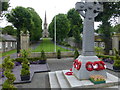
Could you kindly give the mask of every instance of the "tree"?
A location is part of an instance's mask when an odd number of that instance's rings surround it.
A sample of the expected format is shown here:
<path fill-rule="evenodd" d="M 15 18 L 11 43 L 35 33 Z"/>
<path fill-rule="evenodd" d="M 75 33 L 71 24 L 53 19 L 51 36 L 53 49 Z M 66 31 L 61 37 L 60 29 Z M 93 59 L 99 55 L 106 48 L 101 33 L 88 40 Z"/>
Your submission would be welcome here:
<path fill-rule="evenodd" d="M 30 29 L 31 27 L 32 29 L 32 16 L 28 9 L 27 9 L 23 7 L 20 6 L 16 7 L 17 8 L 11 10 L 10 13 L 9 12 L 6 16 L 9 23 L 10 21 L 14 26 L 15 27 L 17 28 L 17 53 L 21 52 L 20 51 L 20 32 L 22 29 L 25 34 L 26 32 L 26 31 Z"/>
<path fill-rule="evenodd" d="M 3 6 L 1 7 L 0 8 L 0 16 L 2 12 L 3 11 L 7 11 L 7 10 L 9 6 L 9 2 L 5 2 L 4 0 L 2 1 L 0 0 L 0 6 Z"/>
<path fill-rule="evenodd" d="M 109 54 L 109 50 L 111 49 L 111 40 L 112 42 L 111 37 L 111 33 L 113 32 L 111 28 L 111 22 L 110 24 L 111 20 L 110 20 L 112 16 L 114 18 L 119 16 L 120 14 L 120 9 L 119 11 L 120 7 L 120 1 L 118 2 L 109 2 L 110 1 L 108 0 L 108 2 L 104 2 L 103 3 L 103 9 L 104 7 L 103 12 L 102 12 L 94 19 L 97 21 L 101 21 L 102 23 L 102 25 L 100 25 L 100 31 L 101 29 L 100 34 L 102 35 L 103 39 L 103 40 L 105 43 L 105 54 Z"/>
<path fill-rule="evenodd" d="M 3 28 L 2 31 L 3 34 L 7 34 L 6 33 L 10 35 L 16 36 L 17 33 L 16 28 L 15 30 L 13 26 L 7 26 Z"/>
<path fill-rule="evenodd" d="M 72 32 L 76 31 L 74 30 L 74 26 L 77 27 L 80 33 L 82 32 L 82 20 L 78 12 L 73 8 L 69 10 L 67 14 L 67 18 L 69 19 L 70 23 L 70 31 L 68 35 L 69 37 L 76 36 L 72 34 L 75 34 Z"/>
<path fill-rule="evenodd" d="M 118 33 L 120 33 L 120 24 L 119 24 L 115 26 L 114 27 L 114 31 Z"/>
<path fill-rule="evenodd" d="M 82 44 L 81 39 L 80 33 L 81 33 L 83 29 L 82 26 L 83 28 L 82 21 L 82 20 L 78 12 L 73 8 L 69 10 L 67 14 L 67 18 L 69 19 L 70 23 L 70 31 L 68 35 L 68 37 L 74 37 L 75 39 L 75 43 L 77 48 L 80 48 L 81 46 L 81 42 Z"/>
<path fill-rule="evenodd" d="M 81 39 L 79 27 L 76 25 L 74 25 L 73 28 L 73 36 L 75 39 L 75 43 L 77 48 L 81 48 L 82 44 L 81 46 L 82 42 L 82 39 Z"/>
<path fill-rule="evenodd" d="M 56 16 L 56 37 L 57 35 L 56 39 L 58 43 L 61 43 L 59 42 L 64 41 L 62 40 L 66 38 L 68 33 L 70 29 L 70 24 L 69 20 L 68 20 L 66 15 L 64 14 L 59 14 L 55 16 L 49 26 L 49 29 L 50 35 L 53 39 L 54 37 L 54 20 Z"/>
<path fill-rule="evenodd" d="M 34 9 L 29 7 L 30 8 L 27 8 L 30 12 L 32 16 L 32 20 L 34 24 L 33 23 L 33 27 L 30 31 L 29 29 L 30 33 L 30 38 L 31 36 L 30 40 L 33 41 L 37 41 L 41 38 L 39 37 L 42 37 L 42 21 L 40 17 L 36 12 Z"/>

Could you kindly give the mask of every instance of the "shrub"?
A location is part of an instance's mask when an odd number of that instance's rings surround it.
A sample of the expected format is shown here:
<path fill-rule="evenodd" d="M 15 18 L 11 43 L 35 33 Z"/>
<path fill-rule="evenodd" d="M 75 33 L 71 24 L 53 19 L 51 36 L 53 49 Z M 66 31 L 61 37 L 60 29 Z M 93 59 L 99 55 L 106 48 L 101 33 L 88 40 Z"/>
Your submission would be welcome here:
<path fill-rule="evenodd" d="M 42 50 L 41 53 L 41 58 L 40 56 L 41 60 L 47 60 L 44 50 Z"/>
<path fill-rule="evenodd" d="M 76 48 L 74 54 L 74 59 L 78 58 L 79 54 L 78 50 Z"/>
<path fill-rule="evenodd" d="M 7 78 L 3 84 L 2 90 L 3 89 L 4 90 L 5 88 L 9 89 L 7 88 L 15 88 L 13 84 L 13 82 L 14 82 L 16 78 L 15 78 L 14 74 L 11 73 L 12 68 L 13 70 L 14 64 L 10 58 L 11 57 L 6 57 L 3 62 L 3 65 L 2 63 L 4 70 L 5 68 L 4 74 L 6 77 Z"/>
<path fill-rule="evenodd" d="M 22 68 L 23 68 L 27 70 L 29 70 L 29 66 L 26 64 L 22 64 Z"/>
<path fill-rule="evenodd" d="M 24 58 L 16 58 L 14 61 L 22 63 L 24 60 Z"/>
<path fill-rule="evenodd" d="M 103 59 L 109 58 L 113 60 L 114 60 L 115 56 L 103 55 L 96 55 L 100 58 L 104 58 Z"/>
<path fill-rule="evenodd" d="M 114 48 L 115 54 L 114 61 L 115 59 L 113 66 L 120 67 L 120 59 L 119 52 L 115 49 Z"/>
<path fill-rule="evenodd" d="M 29 64 L 28 58 L 27 60 L 25 57 L 22 63 L 27 64 Z"/>
<path fill-rule="evenodd" d="M 57 52 L 57 58 L 60 59 L 61 59 L 61 51 L 59 49 Z"/>
<path fill-rule="evenodd" d="M 29 67 L 29 63 L 28 59 L 24 58 L 24 61 L 22 63 L 21 76 L 28 75 L 30 75 Z"/>
<path fill-rule="evenodd" d="M 95 47 L 95 51 L 97 55 L 100 55 L 104 53 L 104 49 L 101 47 Z"/>
<path fill-rule="evenodd" d="M 20 52 L 22 57 L 25 58 L 29 57 L 28 56 L 31 52 L 32 51 L 28 50 L 22 49 Z"/>
<path fill-rule="evenodd" d="M 30 75 L 30 71 L 25 69 L 26 68 L 22 68 L 21 71 L 21 76 L 28 75 Z"/>

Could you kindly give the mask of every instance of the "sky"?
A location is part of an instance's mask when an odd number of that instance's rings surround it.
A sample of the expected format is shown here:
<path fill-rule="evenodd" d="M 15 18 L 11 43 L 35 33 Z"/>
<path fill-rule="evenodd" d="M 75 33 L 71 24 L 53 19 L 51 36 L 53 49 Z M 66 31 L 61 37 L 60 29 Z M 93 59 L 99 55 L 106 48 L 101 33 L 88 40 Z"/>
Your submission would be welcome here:
<path fill-rule="evenodd" d="M 34 8 L 37 13 L 38 13 L 41 18 L 44 24 L 45 12 L 46 10 L 47 22 L 49 25 L 55 15 L 60 14 L 58 13 L 62 13 L 67 14 L 67 13 L 70 9 L 75 7 L 76 2 L 80 2 L 80 0 L 10 0 L 10 6 L 12 6 L 8 9 L 11 10 L 13 8 L 15 8 L 17 6 L 30 7 Z M 9 24 L 4 20 L 1 22 L 0 21 L 0 26 L 3 27 L 4 27 Z M 95 30 L 99 24 L 100 23 L 95 23 Z"/>

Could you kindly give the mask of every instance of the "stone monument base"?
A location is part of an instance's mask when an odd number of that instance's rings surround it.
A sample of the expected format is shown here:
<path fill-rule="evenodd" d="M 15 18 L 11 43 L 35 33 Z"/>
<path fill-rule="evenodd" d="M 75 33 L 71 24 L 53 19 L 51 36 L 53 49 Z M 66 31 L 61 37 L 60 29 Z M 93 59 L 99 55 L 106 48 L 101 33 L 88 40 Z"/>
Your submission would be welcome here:
<path fill-rule="evenodd" d="M 119 82 L 120 84 L 119 78 L 107 72 L 106 75 L 107 75 L 106 82 L 106 83 L 99 84 L 95 84 L 93 83 L 89 80 L 79 80 L 73 75 L 67 75 L 64 73 L 69 72 L 71 71 L 69 70 L 63 70 L 59 71 L 56 71 L 47 73 L 49 74 L 49 81 L 51 90 L 54 89 L 58 88 L 63 89 L 61 88 L 65 89 L 63 88 L 69 88 L 67 89 L 72 88 L 87 88 L 89 90 L 89 88 L 93 88 L 91 89 L 95 88 L 96 89 L 101 88 L 105 89 L 103 88 L 109 88 L 114 86 L 118 86 Z"/>
<path fill-rule="evenodd" d="M 90 77 L 90 75 L 101 75 L 105 77 L 106 79 L 107 77 L 107 75 L 105 70 L 95 71 L 97 70 L 89 71 L 86 69 L 86 64 L 88 61 L 91 62 L 100 61 L 100 59 L 96 56 L 83 56 L 81 55 L 76 59 L 82 63 L 81 66 L 81 67 L 78 71 L 76 68 L 75 69 L 73 65 L 72 71 L 75 76 L 79 79 L 84 79 L 82 80 L 87 79 L 91 78 Z"/>

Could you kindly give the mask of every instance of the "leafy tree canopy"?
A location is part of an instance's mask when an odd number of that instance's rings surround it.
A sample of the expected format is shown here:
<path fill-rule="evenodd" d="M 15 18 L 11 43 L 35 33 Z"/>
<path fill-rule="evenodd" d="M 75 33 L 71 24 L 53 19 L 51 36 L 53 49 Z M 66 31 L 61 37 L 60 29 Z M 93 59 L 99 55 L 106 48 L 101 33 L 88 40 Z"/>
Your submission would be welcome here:
<path fill-rule="evenodd" d="M 29 28 L 30 30 L 29 29 L 31 37 L 31 41 L 37 41 L 41 38 L 39 37 L 42 37 L 42 20 L 39 15 L 38 15 L 34 9 L 29 7 L 30 8 L 27 8 L 31 14 L 32 16 L 33 28 Z"/>
<path fill-rule="evenodd" d="M 59 42 L 64 41 L 62 40 L 66 38 L 68 33 L 69 33 L 70 28 L 70 24 L 69 20 L 68 20 L 66 15 L 64 14 L 59 14 L 55 16 L 49 26 L 49 29 L 50 35 L 53 39 L 54 37 L 54 21 L 56 16 L 56 30 L 57 42 Z"/>
<path fill-rule="evenodd" d="M 82 30 L 82 20 L 78 12 L 73 8 L 69 10 L 67 14 L 67 18 L 69 19 L 70 23 L 70 31 L 68 35 L 70 37 L 72 37 L 74 33 L 73 34 L 74 29 L 74 25 L 76 25 L 77 26 L 79 31 L 80 31 L 81 34 Z"/>
<path fill-rule="evenodd" d="M 115 26 L 114 29 L 115 32 L 120 33 L 120 24 L 119 24 Z"/>
<path fill-rule="evenodd" d="M 2 33 L 4 34 L 8 33 L 7 34 L 16 36 L 17 30 L 16 32 L 16 28 L 15 30 L 13 26 L 7 26 L 2 29 Z"/>
<path fill-rule="evenodd" d="M 103 3 L 103 12 L 102 12 L 94 19 L 97 21 L 101 21 L 102 23 L 100 26 L 100 30 L 99 28 L 100 31 L 99 32 L 102 36 L 103 40 L 105 43 L 105 54 L 109 54 L 109 51 L 111 48 L 112 41 L 111 38 L 112 35 L 110 34 L 114 31 L 111 26 L 111 20 L 109 19 L 114 18 L 120 16 L 120 1 L 118 2 L 109 2 L 110 1 L 108 0 L 108 2 L 104 2 Z"/>

